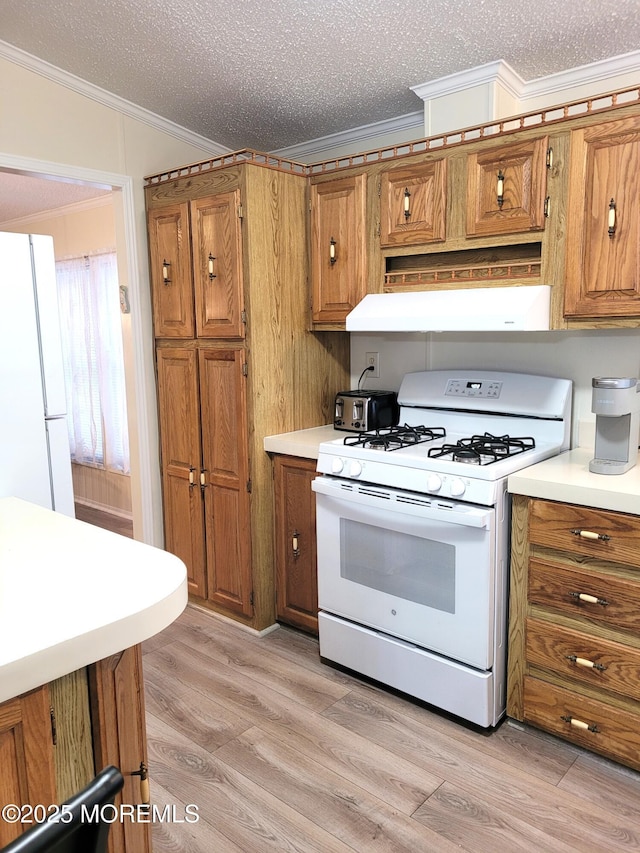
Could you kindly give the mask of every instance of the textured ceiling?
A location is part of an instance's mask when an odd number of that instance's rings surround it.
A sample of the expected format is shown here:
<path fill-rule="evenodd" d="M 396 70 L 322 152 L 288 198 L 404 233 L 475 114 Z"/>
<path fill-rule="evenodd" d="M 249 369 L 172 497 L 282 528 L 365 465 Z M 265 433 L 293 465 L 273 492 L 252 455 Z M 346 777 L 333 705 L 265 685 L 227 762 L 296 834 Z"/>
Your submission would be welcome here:
<path fill-rule="evenodd" d="M 637 49 L 640 45 L 640 18 L 637 0 L 537 0 L 518 4 L 512 0 L 234 0 L 0 0 L 0 38 L 81 78 L 231 149 L 250 147 L 268 151 L 419 110 L 423 104 L 410 87 L 499 59 L 505 60 L 525 81 Z"/>
<path fill-rule="evenodd" d="M 505 0 L 224 0 L 0 0 L 0 39 L 229 149 L 248 147 L 269 151 L 421 110 L 424 104 L 409 88 L 502 58 L 526 81 L 639 49 L 640 43 L 639 0 L 538 0 L 526 3 Z M 93 191 L 58 182 L 48 185 L 25 178 L 7 187 L 0 172 L 0 222 L 81 200 Z"/>

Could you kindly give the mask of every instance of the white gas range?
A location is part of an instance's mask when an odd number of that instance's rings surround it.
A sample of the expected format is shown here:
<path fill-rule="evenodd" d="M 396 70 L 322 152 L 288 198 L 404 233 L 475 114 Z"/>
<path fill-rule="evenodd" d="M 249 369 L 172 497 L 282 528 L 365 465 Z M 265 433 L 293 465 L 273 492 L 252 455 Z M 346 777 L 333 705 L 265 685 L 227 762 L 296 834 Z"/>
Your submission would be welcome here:
<path fill-rule="evenodd" d="M 509 523 L 508 474 L 569 448 L 571 393 L 570 380 L 504 372 L 455 369 L 407 374 L 400 387 L 400 425 L 369 434 L 352 434 L 320 445 L 316 478 L 313 485 L 317 500 L 320 655 L 484 727 L 495 725 L 505 712 L 505 686 Z"/>

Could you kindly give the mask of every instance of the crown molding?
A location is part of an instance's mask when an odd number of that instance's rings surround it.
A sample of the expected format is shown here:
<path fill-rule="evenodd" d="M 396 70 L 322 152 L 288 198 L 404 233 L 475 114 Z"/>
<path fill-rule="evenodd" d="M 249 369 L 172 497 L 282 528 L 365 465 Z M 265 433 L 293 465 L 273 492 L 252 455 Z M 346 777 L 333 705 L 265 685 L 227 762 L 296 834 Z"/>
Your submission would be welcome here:
<path fill-rule="evenodd" d="M 411 87 L 412 91 L 425 101 L 459 92 L 485 83 L 498 83 L 514 97 L 522 102 L 551 96 L 557 93 L 582 86 L 595 86 L 613 77 L 640 72 L 640 51 L 634 51 L 531 80 L 527 82 L 503 60 L 493 62 Z"/>
<path fill-rule="evenodd" d="M 431 81 L 411 87 L 412 91 L 425 101 L 438 97 L 455 93 L 483 84 L 498 82 L 514 97 L 520 98 L 525 82 L 503 59 L 459 72 Z"/>
<path fill-rule="evenodd" d="M 420 110 L 389 119 L 353 128 L 346 131 L 336 133 L 270 152 L 274 155 L 297 161 L 308 162 L 317 155 L 344 146 L 354 150 L 361 150 L 354 147 L 367 140 L 389 134 L 400 133 L 406 135 L 417 131 L 418 138 L 424 136 L 424 111 Z"/>
<path fill-rule="evenodd" d="M 594 85 L 614 77 L 626 74 L 636 74 L 640 72 L 640 50 L 616 56 L 585 65 L 579 66 L 544 77 L 534 79 L 525 83 L 520 99 L 524 101 L 528 99 L 537 98 L 585 85 Z"/>
<path fill-rule="evenodd" d="M 168 135 L 182 142 L 201 148 L 214 156 L 230 153 L 230 149 L 164 118 L 129 101 L 90 83 L 18 48 L 0 40 L 0 57 L 20 66 L 68 89 Z"/>

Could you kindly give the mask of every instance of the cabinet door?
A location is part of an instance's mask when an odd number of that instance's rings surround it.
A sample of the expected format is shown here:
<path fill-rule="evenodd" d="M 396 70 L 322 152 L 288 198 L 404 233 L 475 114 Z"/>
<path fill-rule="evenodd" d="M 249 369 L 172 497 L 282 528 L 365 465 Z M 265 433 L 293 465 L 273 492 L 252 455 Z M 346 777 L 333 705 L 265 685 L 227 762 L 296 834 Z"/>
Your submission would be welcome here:
<path fill-rule="evenodd" d="M 244 335 L 242 293 L 242 263 L 240 219 L 238 214 L 240 202 L 239 190 L 191 201 L 191 235 L 192 239 L 197 337 L 220 338 L 239 338 Z"/>
<path fill-rule="evenodd" d="M 190 338 L 195 335 L 191 254 L 189 235 L 189 212 L 187 202 L 150 211 L 148 215 L 148 226 L 155 337 Z"/>
<path fill-rule="evenodd" d="M 470 154 L 467 159 L 467 236 L 497 235 L 540 230 L 544 229 L 548 138 L 544 138 L 518 143 L 508 144 Z"/>
<path fill-rule="evenodd" d="M 638 205 L 640 194 L 640 117 L 633 117 L 572 132 L 570 185 L 568 215 L 565 309 L 565 316 L 604 317 L 636 316 L 640 314 L 640 209 Z"/>
<path fill-rule="evenodd" d="M 381 175 L 381 223 L 380 240 L 381 246 L 411 245 L 428 242 L 441 241 L 445 239 L 446 194 L 446 160 L 441 159 L 422 164 L 388 170 Z"/>
<path fill-rule="evenodd" d="M 200 478 L 201 457 L 200 416 L 196 350 L 181 348 L 158 348 L 157 363 L 164 516 L 165 548 L 183 560 L 187 568 L 189 592 L 206 598 L 206 580 L 203 512 Z"/>
<path fill-rule="evenodd" d="M 57 802 L 54 765 L 54 749 L 52 737 L 51 714 L 48 688 L 46 685 L 36 690 L 0 704 L 0 805 L 15 804 L 19 806 L 41 804 L 46 806 Z M 0 820 L 0 845 L 4 846 L 17 837 L 28 827 L 24 824 Z"/>
<path fill-rule="evenodd" d="M 111 763 L 119 768 L 125 779 L 123 790 L 116 796 L 115 805 L 122 803 L 137 805 L 144 802 L 141 790 L 141 778 L 131 774 L 140 771 L 142 763 L 147 766 L 147 748 L 141 647 L 137 645 L 92 665 L 89 669 L 89 680 L 96 773 Z M 150 823 L 125 820 L 112 823 L 109 835 L 109 853 L 147 853 L 151 850 Z"/>
<path fill-rule="evenodd" d="M 203 487 L 205 506 L 208 599 L 236 613 L 247 616 L 252 615 L 251 537 L 246 390 L 244 367 L 245 352 L 241 349 L 219 350 L 199 350 L 200 370 L 203 464 Z"/>
<path fill-rule="evenodd" d="M 292 625 L 318 633 L 318 607 L 316 558 L 315 497 L 310 484 L 316 475 L 316 461 L 277 455 L 274 460 L 276 565 L 276 596 L 277 618 Z"/>
<path fill-rule="evenodd" d="M 311 263 L 312 285 L 312 318 L 314 322 L 343 322 L 349 312 L 366 293 L 366 255 L 365 234 L 366 174 L 362 174 L 311 185 Z"/>

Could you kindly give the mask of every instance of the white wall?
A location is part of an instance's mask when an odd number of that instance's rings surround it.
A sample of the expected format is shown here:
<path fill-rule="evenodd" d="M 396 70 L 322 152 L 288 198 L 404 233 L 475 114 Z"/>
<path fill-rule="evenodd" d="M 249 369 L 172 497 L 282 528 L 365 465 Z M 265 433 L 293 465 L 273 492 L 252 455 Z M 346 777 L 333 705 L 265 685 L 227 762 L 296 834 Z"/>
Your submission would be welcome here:
<path fill-rule="evenodd" d="M 403 335 L 399 334 L 376 335 L 352 333 L 352 382 L 356 383 L 365 363 L 365 352 L 380 351 L 380 379 L 365 379 L 364 387 L 397 390 L 404 373 L 428 369 L 457 368 L 480 368 L 506 370 L 567 378 L 574 382 L 572 445 L 591 443 L 595 417 L 591 412 L 591 381 L 594 376 L 640 376 L 640 330 L 595 330 L 528 333 L 439 333 Z"/>
<path fill-rule="evenodd" d="M 132 313 L 128 319 L 132 328 L 130 339 L 124 341 L 132 460 L 132 488 L 135 537 L 159 546 L 163 540 L 151 311 L 143 177 L 185 163 L 202 160 L 221 149 L 216 144 L 140 111 L 119 111 L 115 97 L 113 106 L 89 85 L 81 92 L 43 63 L 42 73 L 26 68 L 17 54 L 16 62 L 0 56 L 0 167 L 90 181 L 96 177 L 114 177 L 110 185 L 118 187 L 114 200 L 120 281 L 130 288 Z"/>

